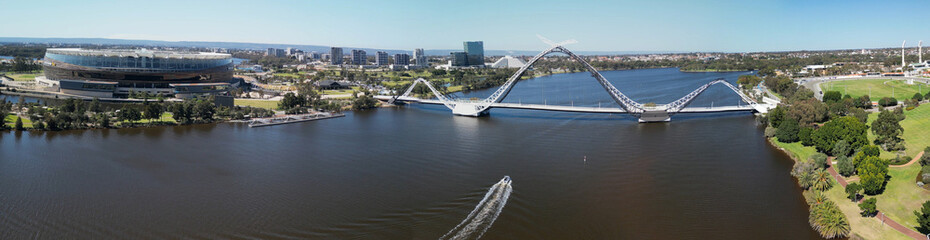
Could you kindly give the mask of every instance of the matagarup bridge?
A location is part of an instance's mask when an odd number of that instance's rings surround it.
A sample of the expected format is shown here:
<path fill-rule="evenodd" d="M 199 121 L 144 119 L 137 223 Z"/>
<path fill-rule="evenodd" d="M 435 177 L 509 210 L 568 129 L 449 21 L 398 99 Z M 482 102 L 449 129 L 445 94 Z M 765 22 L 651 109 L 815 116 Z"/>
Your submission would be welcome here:
<path fill-rule="evenodd" d="M 441 93 L 427 81 L 421 78 L 417 79 L 403 94 L 395 96 L 377 96 L 376 98 L 392 103 L 397 102 L 410 102 L 446 105 L 455 115 L 472 116 L 479 116 L 486 115 L 491 108 L 506 108 L 574 112 L 613 113 L 626 113 L 638 118 L 640 122 L 665 122 L 671 120 L 670 116 L 677 113 L 686 112 L 710 112 L 751 111 L 765 113 L 775 105 L 769 104 L 757 103 L 754 99 L 742 93 L 737 87 L 722 79 L 718 79 L 705 84 L 679 99 L 664 105 L 647 106 L 631 99 L 622 93 L 586 61 L 562 46 L 557 45 L 538 54 L 511 76 L 506 82 L 487 98 L 482 100 L 471 100 L 453 99 Z M 527 70 L 541 58 L 552 53 L 562 53 L 581 63 L 621 108 L 601 108 L 548 105 L 503 103 L 501 101 L 508 95 L 522 75 Z M 748 105 L 707 108 L 686 108 L 688 104 L 709 87 L 717 84 L 722 84 L 740 96 Z M 416 85 L 421 83 L 425 84 L 438 99 L 421 99 L 409 96 Z"/>

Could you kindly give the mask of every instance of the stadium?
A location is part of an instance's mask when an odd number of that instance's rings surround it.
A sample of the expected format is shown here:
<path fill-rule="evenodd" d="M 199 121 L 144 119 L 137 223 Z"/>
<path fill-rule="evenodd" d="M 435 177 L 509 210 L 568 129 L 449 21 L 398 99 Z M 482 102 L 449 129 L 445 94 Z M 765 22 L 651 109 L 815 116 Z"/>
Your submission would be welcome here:
<path fill-rule="evenodd" d="M 112 98 L 126 98 L 132 93 L 147 93 L 153 95 L 172 96 L 180 98 L 188 98 L 198 96 L 224 94 L 231 88 L 237 87 L 240 80 L 233 78 L 233 63 L 231 55 L 220 53 L 190 52 L 114 49 L 51 48 L 46 51 L 43 67 L 45 76 L 36 79 L 39 83 L 65 94 L 89 97 Z"/>

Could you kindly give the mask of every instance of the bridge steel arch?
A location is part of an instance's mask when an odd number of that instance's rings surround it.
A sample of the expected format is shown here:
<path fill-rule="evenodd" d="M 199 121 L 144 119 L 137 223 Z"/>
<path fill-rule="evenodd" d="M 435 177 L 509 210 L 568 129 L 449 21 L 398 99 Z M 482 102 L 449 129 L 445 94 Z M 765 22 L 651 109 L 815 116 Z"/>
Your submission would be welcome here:
<path fill-rule="evenodd" d="M 510 92 L 523 74 L 540 59 L 544 56 L 554 53 L 562 53 L 581 63 L 618 104 L 626 112 L 636 117 L 643 117 L 644 112 L 654 116 L 660 112 L 666 117 L 672 114 L 678 113 L 712 85 L 723 84 L 740 96 L 742 100 L 752 105 L 757 105 L 756 101 L 744 94 L 735 86 L 721 78 L 705 84 L 679 99 L 668 104 L 654 107 L 647 107 L 631 99 L 614 87 L 608 80 L 586 61 L 565 48 L 557 45 L 550 48 L 536 55 L 515 73 L 501 86 L 486 99 L 476 101 L 458 100 L 453 100 L 439 91 L 426 80 L 421 78 L 417 79 L 402 95 L 395 96 L 388 101 L 391 103 L 408 97 L 416 85 L 421 83 L 426 85 L 439 100 L 456 115 L 479 116 L 487 113 L 494 103 L 500 103 Z"/>
<path fill-rule="evenodd" d="M 670 113 L 675 113 L 679 112 L 698 96 L 708 89 L 711 85 L 722 84 L 724 85 L 741 97 L 741 99 L 751 105 L 758 104 L 755 100 L 748 96 L 744 94 L 735 86 L 731 84 L 722 78 L 719 78 L 701 86 L 690 93 L 677 100 L 670 103 L 666 105 L 666 110 Z"/>

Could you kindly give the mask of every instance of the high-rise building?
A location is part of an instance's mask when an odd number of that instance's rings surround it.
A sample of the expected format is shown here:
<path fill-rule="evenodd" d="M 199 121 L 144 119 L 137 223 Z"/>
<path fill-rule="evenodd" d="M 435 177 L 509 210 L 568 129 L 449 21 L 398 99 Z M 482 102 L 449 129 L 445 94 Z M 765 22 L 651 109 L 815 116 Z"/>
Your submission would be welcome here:
<path fill-rule="evenodd" d="M 293 55 L 295 54 L 297 49 L 293 48 L 287 48 L 286 50 L 286 54 L 289 55 Z"/>
<path fill-rule="evenodd" d="M 394 57 L 394 64 L 397 65 L 409 65 L 410 55 L 406 54 L 395 54 Z"/>
<path fill-rule="evenodd" d="M 451 65 L 454 66 L 468 66 L 468 56 L 466 52 L 453 52 L 449 54 L 451 54 L 452 60 Z"/>
<path fill-rule="evenodd" d="M 389 64 L 389 59 L 388 54 L 387 52 L 379 51 L 377 53 L 376 51 L 376 56 L 375 61 L 376 65 L 381 66 L 385 66 Z"/>
<path fill-rule="evenodd" d="M 353 49 L 352 52 L 352 64 L 357 65 L 367 65 L 367 56 L 366 51 L 358 49 Z"/>
<path fill-rule="evenodd" d="M 343 49 L 341 48 L 335 47 L 331 47 L 330 56 L 330 63 L 333 65 L 339 65 L 343 64 Z"/>
<path fill-rule="evenodd" d="M 465 52 L 467 55 L 467 65 L 484 65 L 484 56 L 483 41 L 467 41 L 463 43 Z"/>
<path fill-rule="evenodd" d="M 284 49 L 275 49 L 275 53 L 274 56 L 277 57 L 284 57 L 286 56 L 285 52 L 286 53 Z"/>
<path fill-rule="evenodd" d="M 418 48 L 414 50 L 414 54 L 413 57 L 415 61 L 417 66 L 428 66 L 428 61 L 426 57 L 422 48 Z"/>
<path fill-rule="evenodd" d="M 314 52 L 316 51 L 312 52 L 308 54 L 309 58 L 313 59 L 314 60 L 320 60 L 321 58 L 321 54 L 318 52 Z"/>
<path fill-rule="evenodd" d="M 267 48 L 265 55 L 268 56 L 274 56 L 276 53 L 275 49 L 273 48 Z"/>

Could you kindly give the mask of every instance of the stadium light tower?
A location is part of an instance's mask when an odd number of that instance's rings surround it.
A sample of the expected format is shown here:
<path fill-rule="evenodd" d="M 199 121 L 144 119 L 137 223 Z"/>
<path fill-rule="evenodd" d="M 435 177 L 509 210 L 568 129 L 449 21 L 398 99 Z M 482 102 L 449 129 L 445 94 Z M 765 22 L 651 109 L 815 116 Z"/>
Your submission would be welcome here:
<path fill-rule="evenodd" d="M 905 51 L 906 39 L 902 44 L 902 71 L 904 71 L 906 66 L 905 63 Z"/>

